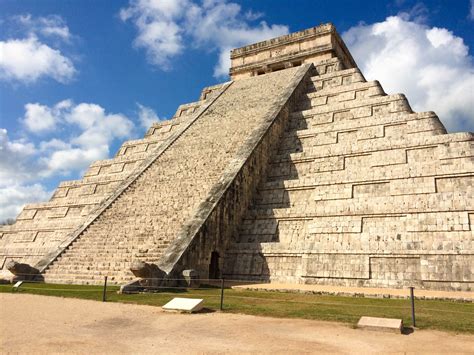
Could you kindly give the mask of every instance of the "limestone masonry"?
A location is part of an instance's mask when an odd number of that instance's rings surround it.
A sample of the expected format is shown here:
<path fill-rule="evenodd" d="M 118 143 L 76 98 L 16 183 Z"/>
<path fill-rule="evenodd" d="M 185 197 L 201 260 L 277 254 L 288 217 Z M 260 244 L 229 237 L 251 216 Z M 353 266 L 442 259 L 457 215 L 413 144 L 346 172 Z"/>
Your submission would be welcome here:
<path fill-rule="evenodd" d="M 10 280 L 18 270 L 34 270 L 41 274 L 36 278 L 55 283 L 101 283 L 105 274 L 116 285 L 136 280 L 130 269 L 132 262 L 141 261 L 156 265 L 170 278 L 181 278 L 185 269 L 200 277 L 356 286 L 397 287 L 414 286 L 427 289 L 474 290 L 474 133 L 448 134 L 434 112 L 413 112 L 404 94 L 386 95 L 378 81 L 367 82 L 333 26 L 328 24 L 233 50 L 231 54 L 230 82 L 204 89 L 198 101 L 180 106 L 172 119 L 153 124 L 143 139 L 125 142 L 114 158 L 93 163 L 81 180 L 62 182 L 49 202 L 26 205 L 13 225 L 0 227 L 0 277 Z M 14 266 L 12 261 L 31 266 Z"/>

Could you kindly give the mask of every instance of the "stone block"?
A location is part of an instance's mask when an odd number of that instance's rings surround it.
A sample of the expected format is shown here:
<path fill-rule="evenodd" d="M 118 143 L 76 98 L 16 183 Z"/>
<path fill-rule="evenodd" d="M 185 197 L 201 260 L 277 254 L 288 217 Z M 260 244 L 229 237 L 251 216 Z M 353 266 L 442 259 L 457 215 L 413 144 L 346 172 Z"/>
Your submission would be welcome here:
<path fill-rule="evenodd" d="M 187 286 L 191 288 L 198 288 L 200 285 L 199 275 L 198 271 L 197 271 L 193 269 L 188 269 L 190 270 L 183 270 L 182 274 Z"/>
<path fill-rule="evenodd" d="M 162 307 L 163 310 L 168 311 L 173 311 L 193 313 L 202 310 L 204 303 L 204 299 L 181 298 L 174 298 Z"/>
<path fill-rule="evenodd" d="M 386 332 L 401 333 L 403 329 L 403 323 L 401 319 L 382 318 L 362 316 L 357 325 L 358 328 L 362 329 L 380 331 Z"/>

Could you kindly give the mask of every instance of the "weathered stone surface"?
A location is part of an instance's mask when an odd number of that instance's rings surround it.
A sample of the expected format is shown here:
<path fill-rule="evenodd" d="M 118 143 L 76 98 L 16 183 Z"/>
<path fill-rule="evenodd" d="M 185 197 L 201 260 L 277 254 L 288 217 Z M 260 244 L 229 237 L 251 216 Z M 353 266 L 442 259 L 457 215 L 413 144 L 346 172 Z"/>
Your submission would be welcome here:
<path fill-rule="evenodd" d="M 401 333 L 403 329 L 403 323 L 401 319 L 382 318 L 362 316 L 357 325 L 358 328 L 362 329 L 380 331 L 388 332 Z"/>
<path fill-rule="evenodd" d="M 317 66 L 318 70 L 322 73 L 343 68 L 351 68 L 356 66 L 355 62 L 336 30 L 332 24 L 324 24 L 322 25 L 287 35 L 235 49 L 231 51 L 231 62 L 230 75 L 233 80 L 266 74 L 271 72 L 311 63 Z M 336 64 L 331 64 L 328 69 L 324 65 L 320 67 L 320 63 L 331 58 L 339 58 Z"/>
<path fill-rule="evenodd" d="M 138 278 L 151 280 L 152 279 L 161 279 L 167 275 L 154 264 L 150 264 L 140 260 L 136 260 L 131 263 L 130 270 L 134 276 Z"/>
<path fill-rule="evenodd" d="M 28 264 L 23 263 L 19 263 L 13 260 L 12 260 L 7 263 L 6 268 L 11 273 L 16 276 L 11 280 L 15 281 L 22 280 L 30 280 L 34 278 L 39 272 L 39 270 L 35 268 Z"/>

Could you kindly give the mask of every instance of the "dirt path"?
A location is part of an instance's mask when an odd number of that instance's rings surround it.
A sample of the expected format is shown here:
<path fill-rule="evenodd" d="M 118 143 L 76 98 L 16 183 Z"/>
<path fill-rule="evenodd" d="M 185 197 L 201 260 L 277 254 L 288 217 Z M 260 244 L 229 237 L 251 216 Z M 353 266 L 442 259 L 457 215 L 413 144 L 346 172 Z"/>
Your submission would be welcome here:
<path fill-rule="evenodd" d="M 20 294 L 0 294 L 0 352 L 36 353 L 85 353 L 89 354 L 118 353 L 215 353 L 296 353 L 335 352 L 350 353 L 385 352 L 463 353 L 474 352 L 474 336 L 453 334 L 435 331 L 416 331 L 409 335 L 401 335 L 359 330 L 334 323 L 304 320 L 268 318 L 243 315 L 213 313 L 201 314 L 181 314 L 165 313 L 156 307 L 121 304 Z"/>

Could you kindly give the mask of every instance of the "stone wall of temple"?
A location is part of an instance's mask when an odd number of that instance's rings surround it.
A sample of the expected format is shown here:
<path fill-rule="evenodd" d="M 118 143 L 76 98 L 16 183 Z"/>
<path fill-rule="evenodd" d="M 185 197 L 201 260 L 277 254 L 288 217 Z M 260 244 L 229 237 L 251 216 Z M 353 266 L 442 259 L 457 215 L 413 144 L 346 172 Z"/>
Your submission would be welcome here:
<path fill-rule="evenodd" d="M 258 189 L 258 194 L 238 233 L 238 241 L 229 246 L 225 256 L 225 277 L 233 279 L 250 279 L 288 282 L 387 287 L 403 287 L 409 285 L 437 289 L 453 289 L 472 290 L 474 283 L 474 137 L 472 133 L 448 134 L 434 112 L 414 113 L 403 95 L 386 95 L 378 82 L 366 82 L 359 69 L 348 69 L 314 76 L 280 143 L 278 152 L 273 156 L 268 176 Z"/>

